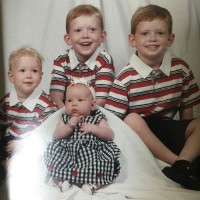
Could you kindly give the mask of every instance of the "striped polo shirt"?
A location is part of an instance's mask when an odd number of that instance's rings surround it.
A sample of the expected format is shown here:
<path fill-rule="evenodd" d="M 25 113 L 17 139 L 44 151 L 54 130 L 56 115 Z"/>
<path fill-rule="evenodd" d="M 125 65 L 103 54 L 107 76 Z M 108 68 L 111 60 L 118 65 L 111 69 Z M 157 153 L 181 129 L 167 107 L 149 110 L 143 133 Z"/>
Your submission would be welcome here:
<path fill-rule="evenodd" d="M 54 65 L 52 73 L 52 78 L 50 87 L 50 91 L 60 91 L 64 93 L 70 84 L 72 80 L 81 78 L 81 77 L 90 82 L 95 89 L 96 94 L 96 98 L 106 99 L 110 90 L 111 85 L 114 80 L 114 68 L 112 59 L 110 55 L 100 45 L 89 60 L 85 63 L 80 63 L 77 59 L 74 51 L 72 48 L 67 50 L 66 54 L 60 56 L 54 61 Z"/>
<path fill-rule="evenodd" d="M 162 112 L 164 109 L 169 108 L 176 106 L 183 106 L 183 108 L 187 108 L 192 107 L 200 103 L 200 95 L 199 88 L 195 80 L 192 72 L 188 65 L 182 60 L 173 55 L 168 51 L 166 51 L 163 60 L 162 64 L 159 69 L 160 70 L 155 71 L 150 67 L 144 63 L 138 58 L 136 54 L 133 54 L 128 65 L 124 66 L 118 75 L 112 86 L 105 108 L 109 110 L 119 117 L 124 118 L 127 114 L 132 112 L 140 114 L 142 116 L 151 116 L 151 115 L 159 112 L 161 116 L 165 116 L 170 117 L 173 113 L 170 111 Z"/>
<path fill-rule="evenodd" d="M 0 102 L 0 127 L 5 126 L 9 127 L 6 130 L 6 135 L 10 134 L 17 137 L 23 137 L 24 134 L 30 131 L 31 131 L 37 127 L 48 117 L 57 110 L 57 108 L 48 95 L 43 91 L 39 88 L 36 88 L 33 92 L 23 103 L 19 102 L 16 92 L 15 88 L 13 87 L 10 93 L 6 94 L 2 100 Z"/>

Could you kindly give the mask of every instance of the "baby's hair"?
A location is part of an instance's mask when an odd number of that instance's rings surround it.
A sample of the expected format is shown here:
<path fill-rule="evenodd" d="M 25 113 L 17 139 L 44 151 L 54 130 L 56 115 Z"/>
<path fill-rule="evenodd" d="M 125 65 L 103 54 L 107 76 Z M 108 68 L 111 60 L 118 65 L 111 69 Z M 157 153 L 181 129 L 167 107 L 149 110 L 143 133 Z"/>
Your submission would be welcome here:
<path fill-rule="evenodd" d="M 24 56 L 29 56 L 35 58 L 40 66 L 42 67 L 42 62 L 43 64 L 44 59 L 40 53 L 35 49 L 28 45 L 25 45 L 17 49 L 12 52 L 11 53 L 9 57 L 9 70 L 11 70 L 14 66 L 16 61 L 20 58 Z"/>
<path fill-rule="evenodd" d="M 69 29 L 71 21 L 76 18 L 82 16 L 89 16 L 96 15 L 98 17 L 101 29 L 102 30 L 104 30 L 104 26 L 103 17 L 101 12 L 98 8 L 88 4 L 83 4 L 79 5 L 70 10 L 66 18 L 66 32 L 69 33 L 70 27 Z"/>
<path fill-rule="evenodd" d="M 133 15 L 131 21 L 131 34 L 135 34 L 137 26 L 140 22 L 147 21 L 151 21 L 155 19 L 159 19 L 164 20 L 166 21 L 168 25 L 168 30 L 170 35 L 172 32 L 172 28 L 173 22 L 172 17 L 169 11 L 166 9 L 162 7 L 155 5 L 151 5 L 151 4 L 144 7 L 139 7 Z"/>

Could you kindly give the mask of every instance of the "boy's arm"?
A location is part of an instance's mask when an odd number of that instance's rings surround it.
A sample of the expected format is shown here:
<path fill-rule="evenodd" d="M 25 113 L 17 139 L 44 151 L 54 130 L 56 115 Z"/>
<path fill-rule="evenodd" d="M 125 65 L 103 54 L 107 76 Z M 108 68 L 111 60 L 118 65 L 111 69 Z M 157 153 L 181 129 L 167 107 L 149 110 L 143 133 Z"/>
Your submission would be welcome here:
<path fill-rule="evenodd" d="M 61 107 L 65 107 L 64 106 L 63 100 L 64 96 L 63 92 L 59 91 L 60 92 L 56 91 L 50 91 L 50 96 L 53 102 L 57 105 L 58 109 L 63 108 Z"/>
<path fill-rule="evenodd" d="M 105 103 L 106 103 L 107 99 L 96 99 L 97 106 L 98 104 L 99 106 L 104 107 Z"/>
<path fill-rule="evenodd" d="M 96 90 L 96 101 L 97 105 L 104 107 L 106 103 L 109 93 L 111 87 L 115 77 L 114 67 L 113 64 L 106 64 L 102 66 L 101 66 L 98 71 L 96 75 L 96 84 L 95 82 L 96 87 L 95 92 Z"/>

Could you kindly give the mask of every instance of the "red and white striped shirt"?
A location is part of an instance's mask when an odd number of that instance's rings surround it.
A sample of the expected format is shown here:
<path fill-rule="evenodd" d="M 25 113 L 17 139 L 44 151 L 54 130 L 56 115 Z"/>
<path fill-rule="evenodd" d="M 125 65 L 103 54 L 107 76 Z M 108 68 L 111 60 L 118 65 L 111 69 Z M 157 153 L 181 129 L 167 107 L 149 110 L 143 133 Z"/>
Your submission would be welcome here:
<path fill-rule="evenodd" d="M 95 89 L 96 94 L 96 98 L 107 99 L 111 86 L 115 76 L 113 62 L 111 56 L 100 46 L 94 53 L 88 61 L 81 66 L 79 61 L 78 61 L 72 48 L 67 50 L 66 54 L 59 56 L 54 62 L 54 67 L 52 73 L 52 78 L 50 87 L 50 91 L 60 91 L 64 93 L 71 82 L 71 80 L 82 78 L 91 82 L 91 84 Z"/>
<path fill-rule="evenodd" d="M 6 135 L 10 134 L 17 137 L 23 137 L 24 134 L 30 131 L 31 131 L 37 127 L 47 118 L 53 113 L 57 110 L 57 108 L 50 98 L 45 92 L 38 88 L 37 87 L 34 91 L 23 103 L 19 102 L 15 89 L 13 88 L 10 93 L 6 94 L 0 102 L 0 127 L 8 126 L 7 127 L 6 131 Z"/>
<path fill-rule="evenodd" d="M 169 51 L 166 51 L 162 64 L 159 70 L 153 75 L 152 73 L 153 69 L 144 63 L 138 58 L 136 54 L 133 54 L 129 64 L 123 67 L 121 71 L 114 82 L 110 91 L 108 99 L 105 108 L 109 110 L 121 118 L 123 118 L 129 113 L 135 112 L 143 116 L 151 116 L 151 115 L 162 111 L 167 108 L 170 108 L 176 106 L 183 106 L 183 108 L 187 108 L 192 107 L 200 103 L 200 95 L 199 88 L 195 80 L 192 72 L 187 63 L 171 54 Z M 170 110 L 159 115 L 169 117 L 173 114 Z"/>

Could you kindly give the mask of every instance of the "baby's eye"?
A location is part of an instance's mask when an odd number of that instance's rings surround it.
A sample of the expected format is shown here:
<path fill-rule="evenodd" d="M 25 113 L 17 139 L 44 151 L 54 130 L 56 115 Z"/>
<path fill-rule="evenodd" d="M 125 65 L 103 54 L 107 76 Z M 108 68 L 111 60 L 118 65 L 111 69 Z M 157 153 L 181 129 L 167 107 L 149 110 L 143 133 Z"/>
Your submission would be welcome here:
<path fill-rule="evenodd" d="M 82 99 L 77 100 L 80 102 L 85 101 Z"/>
<path fill-rule="evenodd" d="M 97 30 L 94 28 L 90 28 L 89 31 L 91 32 L 95 32 Z"/>
<path fill-rule="evenodd" d="M 19 72 L 25 72 L 25 69 L 20 69 Z"/>
<path fill-rule="evenodd" d="M 65 100 L 70 103 L 71 102 L 73 101 L 70 99 Z"/>

